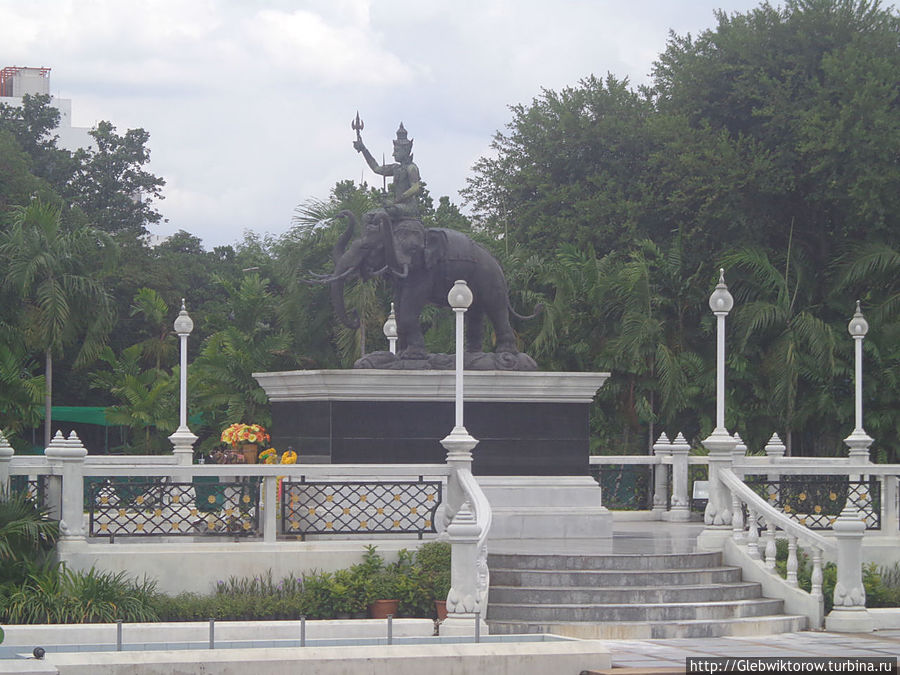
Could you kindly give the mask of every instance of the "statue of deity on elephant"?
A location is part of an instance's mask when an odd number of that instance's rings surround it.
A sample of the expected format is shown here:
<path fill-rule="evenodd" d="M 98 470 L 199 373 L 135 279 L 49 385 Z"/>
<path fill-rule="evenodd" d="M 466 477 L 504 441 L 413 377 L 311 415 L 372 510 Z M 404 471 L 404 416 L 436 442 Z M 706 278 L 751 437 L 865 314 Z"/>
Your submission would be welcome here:
<path fill-rule="evenodd" d="M 424 228 L 419 213 L 416 197 L 422 186 L 418 168 L 412 161 L 412 142 L 401 122 L 394 145 L 394 164 L 378 165 L 360 138 L 361 122 L 358 115 L 352 126 L 358 136 L 353 145 L 376 173 L 393 177 L 392 198 L 385 205 L 363 215 L 363 235 L 350 242 L 359 223 L 352 211 L 342 211 L 338 216 L 347 220 L 348 225 L 333 249 L 334 269 L 330 275 L 316 275 L 315 283 L 330 284 L 332 304 L 339 320 L 350 328 L 358 328 L 359 320 L 355 313 L 347 313 L 343 296 L 345 280 L 355 274 L 364 279 L 382 275 L 392 279 L 398 338 L 398 353 L 382 352 L 366 355 L 356 363 L 356 367 L 417 369 L 452 368 L 452 357 L 427 354 L 419 316 L 426 303 L 446 306 L 448 292 L 456 280 L 465 280 L 473 293 L 474 300 L 466 315 L 466 367 L 472 369 L 536 370 L 538 366 L 530 357 L 518 351 L 509 314 L 523 318 L 512 310 L 505 278 L 499 263 L 488 251 L 461 232 L 442 228 Z M 494 354 L 484 354 L 482 350 L 485 316 L 492 322 L 496 341 Z"/>

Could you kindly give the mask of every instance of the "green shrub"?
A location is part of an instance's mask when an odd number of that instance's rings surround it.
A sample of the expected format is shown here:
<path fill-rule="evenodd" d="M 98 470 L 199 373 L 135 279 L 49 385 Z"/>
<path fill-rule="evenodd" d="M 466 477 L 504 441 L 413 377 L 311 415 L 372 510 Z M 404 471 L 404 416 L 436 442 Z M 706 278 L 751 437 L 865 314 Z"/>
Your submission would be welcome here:
<path fill-rule="evenodd" d="M 11 583 L 17 586 L 23 583 L 30 570 L 41 565 L 51 557 L 53 548 L 58 536 L 58 522 L 50 519 L 46 511 L 39 508 L 30 500 L 18 493 L 7 496 L 0 496 L 0 584 Z"/>
<path fill-rule="evenodd" d="M 9 595 L 6 608 L 6 620 L 11 623 L 90 623 L 122 621 L 133 622 L 157 621 L 159 617 L 154 609 L 156 592 L 155 582 L 145 579 L 141 582 L 127 577 L 125 573 L 98 572 L 93 568 L 87 572 L 72 572 L 61 564 L 49 562 L 30 569 L 22 586 Z"/>
<path fill-rule="evenodd" d="M 900 564 L 895 564 L 893 568 L 880 568 L 874 563 L 867 563 L 862 567 L 863 584 L 866 597 L 866 607 L 900 607 Z M 826 614 L 833 609 L 833 595 L 837 580 L 837 568 L 834 562 L 828 562 L 823 565 L 823 594 Z M 807 592 L 811 591 L 811 581 L 812 565 L 808 555 L 803 549 L 798 549 L 798 586 Z M 786 540 L 776 540 L 776 570 L 784 579 L 786 576 L 786 565 L 788 545 Z"/>

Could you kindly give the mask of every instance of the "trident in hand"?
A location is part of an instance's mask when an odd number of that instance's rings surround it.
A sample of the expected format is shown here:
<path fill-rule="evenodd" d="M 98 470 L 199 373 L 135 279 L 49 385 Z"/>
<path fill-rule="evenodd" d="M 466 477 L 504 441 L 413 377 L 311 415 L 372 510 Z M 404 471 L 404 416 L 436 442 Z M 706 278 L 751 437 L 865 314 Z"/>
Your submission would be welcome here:
<path fill-rule="evenodd" d="M 358 110 L 355 119 L 351 123 L 351 128 L 356 132 L 357 140 L 361 142 L 361 138 L 360 131 L 364 129 L 364 124 L 359 115 Z"/>

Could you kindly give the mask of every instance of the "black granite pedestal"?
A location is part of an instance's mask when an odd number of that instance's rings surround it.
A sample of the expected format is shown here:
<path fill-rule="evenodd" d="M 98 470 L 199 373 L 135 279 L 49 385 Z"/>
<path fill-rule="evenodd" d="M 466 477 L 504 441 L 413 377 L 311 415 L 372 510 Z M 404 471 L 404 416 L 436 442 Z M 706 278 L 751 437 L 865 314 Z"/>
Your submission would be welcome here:
<path fill-rule="evenodd" d="M 344 370 L 340 371 L 298 371 L 254 374 L 269 396 L 273 419 L 271 430 L 273 444 L 279 448 L 294 447 L 303 462 L 346 463 L 444 463 L 446 453 L 440 442 L 454 426 L 454 373 L 445 371 Z M 477 475 L 586 475 L 588 471 L 589 441 L 589 408 L 595 393 L 608 376 L 603 373 L 547 373 L 543 372 L 467 371 L 465 375 L 465 427 L 479 442 L 474 452 L 473 472 Z"/>
<path fill-rule="evenodd" d="M 601 503 L 601 489 L 589 474 L 589 410 L 594 396 L 609 374 L 488 371 L 465 371 L 464 424 L 469 433 L 480 442 L 473 450 L 473 469 L 492 507 L 492 524 L 489 537 L 492 541 L 543 540 L 548 538 L 595 539 L 612 535 L 612 517 Z M 273 416 L 272 441 L 280 450 L 292 445 L 303 463 L 317 462 L 334 464 L 386 463 L 443 464 L 447 453 L 439 442 L 451 432 L 455 422 L 455 377 L 452 371 L 357 370 L 303 371 L 253 374 L 269 396 Z"/>

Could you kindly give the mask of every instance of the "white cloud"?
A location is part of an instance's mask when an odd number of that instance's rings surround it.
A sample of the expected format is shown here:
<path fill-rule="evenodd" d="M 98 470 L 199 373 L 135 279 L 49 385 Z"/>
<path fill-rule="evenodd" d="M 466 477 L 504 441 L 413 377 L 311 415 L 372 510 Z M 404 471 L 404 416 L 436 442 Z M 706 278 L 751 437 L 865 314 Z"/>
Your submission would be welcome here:
<path fill-rule="evenodd" d="M 0 2 L 0 40 L 6 65 L 51 66 L 51 92 L 73 100 L 74 124 L 89 126 L 106 118 L 120 130 L 140 126 L 150 131 L 151 170 L 167 179 L 166 199 L 157 205 L 172 229 L 190 230 L 211 246 L 236 241 L 246 227 L 279 233 L 288 229 L 294 205 L 311 197 L 325 197 L 336 181 L 348 178 L 380 183 L 353 150 L 350 121 L 358 109 L 365 122 L 364 138 L 376 157 L 387 154 L 399 120 L 416 140 L 416 159 L 434 197 L 447 194 L 456 201 L 475 158 L 487 151 L 492 135 L 509 121 L 508 104 L 527 103 L 544 89 L 574 85 L 588 74 L 626 76 L 635 84 L 646 81 L 653 59 L 664 49 L 668 29 L 696 33 L 714 24 L 713 8 L 748 10 L 755 0 L 640 0 L 626 4 L 604 0 L 437 0 L 415 3 L 404 0 L 257 0 L 141 0 L 45 0 L 41 2 Z"/>

